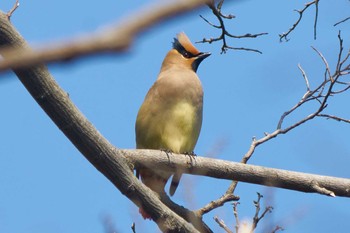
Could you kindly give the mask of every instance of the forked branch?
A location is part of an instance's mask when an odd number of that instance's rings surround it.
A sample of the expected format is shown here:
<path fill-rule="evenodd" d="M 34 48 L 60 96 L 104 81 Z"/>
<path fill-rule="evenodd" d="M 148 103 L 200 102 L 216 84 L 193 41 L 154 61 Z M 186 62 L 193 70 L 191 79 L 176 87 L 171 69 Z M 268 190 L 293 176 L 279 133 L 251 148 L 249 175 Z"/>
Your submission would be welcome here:
<path fill-rule="evenodd" d="M 224 0 L 220 0 L 218 4 L 215 7 L 215 1 L 213 0 L 211 2 L 207 4 L 209 8 L 210 8 L 217 19 L 219 23 L 218 25 L 212 23 L 207 19 L 201 15 L 200 16 L 203 20 L 211 26 L 221 31 L 219 36 L 215 38 L 203 38 L 202 41 L 198 41 L 197 43 L 211 43 L 219 41 L 222 41 L 221 53 L 226 53 L 228 49 L 236 50 L 240 50 L 256 52 L 261 54 L 262 52 L 260 50 L 256 49 L 241 47 L 233 47 L 228 45 L 227 41 L 227 37 L 238 39 L 247 38 L 255 38 L 263 35 L 267 35 L 269 33 L 261 33 L 255 34 L 247 33 L 243 35 L 234 35 L 227 31 L 224 19 L 231 19 L 235 18 L 235 16 L 230 14 L 228 15 L 223 14 L 221 10 Z"/>
<path fill-rule="evenodd" d="M 293 31 L 294 31 L 301 21 L 304 13 L 310 6 L 315 5 L 315 11 L 314 28 L 313 26 L 314 34 L 314 39 L 316 39 L 317 34 L 317 30 L 318 12 L 318 5 L 320 0 L 315 0 L 311 2 L 305 4 L 304 8 L 300 10 L 295 10 L 299 15 L 299 16 L 296 22 L 290 27 L 288 31 L 279 35 L 281 43 L 283 40 L 288 41 L 289 41 L 288 35 Z"/>
<path fill-rule="evenodd" d="M 251 221 L 247 222 L 243 222 L 239 219 L 238 214 L 238 208 L 239 202 L 233 202 L 233 214 L 235 218 L 235 232 L 237 233 L 241 232 L 248 233 L 254 233 L 257 227 L 259 222 L 267 215 L 265 214 L 271 213 L 273 209 L 273 207 L 269 206 L 265 207 L 263 211 L 261 213 L 261 200 L 264 196 L 259 193 L 257 193 L 257 199 L 254 203 L 255 209 L 255 213 Z M 224 229 L 226 233 L 233 233 L 233 230 L 232 230 L 225 224 L 223 220 L 219 219 L 217 216 L 213 219 L 219 224 L 220 227 Z M 284 229 L 280 226 L 276 226 L 271 232 L 275 232 L 279 231 Z"/>

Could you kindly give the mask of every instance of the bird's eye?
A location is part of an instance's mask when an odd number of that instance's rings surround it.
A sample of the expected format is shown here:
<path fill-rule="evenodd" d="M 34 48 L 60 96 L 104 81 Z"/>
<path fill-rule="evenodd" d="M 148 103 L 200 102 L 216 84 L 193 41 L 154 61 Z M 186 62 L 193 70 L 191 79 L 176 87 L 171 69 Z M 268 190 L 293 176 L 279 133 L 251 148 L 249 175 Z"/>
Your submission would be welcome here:
<path fill-rule="evenodd" d="M 186 50 L 183 54 L 184 57 L 186 58 L 190 58 L 190 52 L 189 54 Z"/>

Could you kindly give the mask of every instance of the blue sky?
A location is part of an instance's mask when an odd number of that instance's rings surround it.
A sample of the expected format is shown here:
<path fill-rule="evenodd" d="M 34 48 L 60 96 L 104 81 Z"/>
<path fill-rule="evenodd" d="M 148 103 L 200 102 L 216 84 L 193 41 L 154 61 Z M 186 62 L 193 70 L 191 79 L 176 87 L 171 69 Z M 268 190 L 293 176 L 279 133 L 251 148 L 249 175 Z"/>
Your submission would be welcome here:
<path fill-rule="evenodd" d="M 289 43 L 279 43 L 278 34 L 287 30 L 297 20 L 297 13 L 292 9 L 300 9 L 305 1 L 271 1 L 242 1 L 224 4 L 224 12 L 235 14 L 237 18 L 226 23 L 229 31 L 235 34 L 269 32 L 267 36 L 255 39 L 228 40 L 231 46 L 256 48 L 262 51 L 262 55 L 250 52 L 230 51 L 224 55 L 220 54 L 220 44 L 197 44 L 198 50 L 212 52 L 211 56 L 202 63 L 198 70 L 205 91 L 203 127 L 195 152 L 200 155 L 235 161 L 239 161 L 248 149 L 253 136 L 262 137 L 264 132 L 273 132 L 282 113 L 297 103 L 305 91 L 304 82 L 297 67 L 299 62 L 308 74 L 312 88 L 322 81 L 324 69 L 322 62 L 310 46 L 314 46 L 324 54 L 333 69 L 338 53 L 337 32 L 341 29 L 346 49 L 350 47 L 349 22 L 333 28 L 334 23 L 349 16 L 349 3 L 345 1 L 321 1 L 317 31 L 317 41 L 313 40 L 314 7 L 308 8 L 300 25 L 291 35 Z M 125 197 L 80 154 L 37 105 L 22 85 L 11 72 L 1 74 L 0 87 L 1 110 L 0 121 L 0 232 L 13 233 L 25 232 L 30 233 L 61 233 L 82 232 L 89 233 L 104 232 L 104 219 L 109 219 L 120 232 L 130 232 L 132 222 L 136 223 L 137 232 L 158 232 L 155 223 L 142 220 L 136 207 Z M 216 36 L 219 32 L 207 25 L 196 13 L 160 25 L 137 38 L 132 48 L 124 55 L 94 57 L 57 65 L 50 65 L 49 69 L 62 88 L 69 93 L 71 99 L 106 138 L 119 148 L 135 148 L 134 124 L 137 112 L 147 91 L 156 78 L 162 61 L 176 33 L 183 31 L 194 41 Z M 346 124 L 324 119 L 316 119 L 290 132 L 260 146 L 250 161 L 251 164 L 311 173 L 349 178 L 350 146 L 348 142 L 350 126 Z M 72 1 L 53 1 L 34 0 L 23 1 L 11 19 L 14 25 L 31 45 L 37 46 L 94 31 L 112 23 L 148 3 L 143 1 L 121 2 L 108 0 L 100 2 Z M 255 212 L 253 204 L 258 191 L 265 196 L 263 204 L 274 206 L 273 213 L 260 224 L 257 232 L 269 232 L 268 227 L 280 225 L 286 228 L 286 232 L 343 232 L 350 227 L 349 216 L 348 199 L 339 197 L 335 198 L 240 183 L 235 193 L 241 197 L 239 209 L 240 219 L 249 219 Z M 231 182 L 185 175 L 173 200 L 190 208 L 196 209 L 221 196 Z M 349 92 L 331 99 L 326 112 L 350 119 L 350 112 L 348 106 Z M 233 228 L 234 221 L 231 204 L 227 204 L 205 216 L 205 220 L 215 232 L 222 232 L 211 217 L 217 215 Z M 312 112 L 317 105 L 310 104 L 286 120 L 286 125 L 290 124 Z M 0 3 L 0 8 L 5 11 L 11 8 L 14 0 Z M 209 9 L 205 8 L 199 13 L 214 21 Z"/>

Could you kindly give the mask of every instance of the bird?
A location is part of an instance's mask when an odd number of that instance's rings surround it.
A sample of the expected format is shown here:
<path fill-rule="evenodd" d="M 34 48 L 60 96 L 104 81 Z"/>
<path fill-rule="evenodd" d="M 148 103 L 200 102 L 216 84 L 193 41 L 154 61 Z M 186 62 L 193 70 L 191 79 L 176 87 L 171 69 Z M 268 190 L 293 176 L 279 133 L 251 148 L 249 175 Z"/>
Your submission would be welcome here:
<path fill-rule="evenodd" d="M 201 82 L 196 72 L 201 62 L 211 54 L 207 52 L 200 52 L 191 42 L 184 32 L 180 32 L 174 40 L 172 48 L 166 55 L 162 63 L 158 77 L 148 92 L 139 110 L 135 124 L 136 144 L 136 149 L 150 149 L 163 150 L 167 152 L 181 154 L 193 154 L 194 149 L 198 139 L 202 125 L 203 105 L 203 91 Z M 152 190 L 160 195 L 165 195 L 164 187 L 172 174 L 173 176 L 169 192 L 173 197 L 179 183 L 182 173 L 178 171 L 174 173 L 167 171 L 160 171 L 155 169 L 141 168 L 137 172 L 141 177 L 141 181 Z"/>

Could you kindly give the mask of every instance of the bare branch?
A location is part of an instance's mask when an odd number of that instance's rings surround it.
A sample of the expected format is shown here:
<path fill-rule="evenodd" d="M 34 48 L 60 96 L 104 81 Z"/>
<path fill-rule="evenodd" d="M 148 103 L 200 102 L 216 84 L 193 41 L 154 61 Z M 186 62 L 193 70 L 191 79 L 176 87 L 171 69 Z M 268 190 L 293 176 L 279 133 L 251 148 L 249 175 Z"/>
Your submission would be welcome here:
<path fill-rule="evenodd" d="M 224 195 L 216 200 L 212 201 L 203 207 L 196 211 L 197 215 L 201 216 L 211 211 L 212 210 L 222 206 L 226 203 L 231 201 L 235 201 L 239 200 L 239 197 L 232 194 L 234 192 L 226 192 Z"/>
<path fill-rule="evenodd" d="M 136 225 L 133 221 L 133 224 L 131 226 L 132 232 L 135 233 L 136 233 Z"/>
<path fill-rule="evenodd" d="M 322 115 L 323 110 L 327 107 L 328 98 L 337 94 L 342 93 L 350 89 L 349 83 L 339 81 L 339 78 L 345 75 L 347 75 L 350 68 L 350 65 L 345 65 L 348 60 L 350 56 L 350 49 L 347 55 L 342 58 L 343 46 L 343 41 L 341 37 L 339 32 L 338 36 L 339 40 L 339 51 L 337 63 L 334 74 L 332 74 L 329 64 L 323 54 L 313 47 L 311 48 L 316 52 L 323 62 L 325 66 L 325 76 L 323 81 L 314 89 L 310 91 L 310 85 L 306 74 L 299 64 L 298 66 L 299 70 L 300 70 L 305 81 L 306 87 L 307 90 L 298 103 L 294 105 L 291 109 L 283 113 L 278 123 L 277 128 L 273 133 L 267 134 L 262 138 L 258 140 L 254 138 L 248 151 L 245 155 L 243 161 L 245 163 L 247 162 L 254 152 L 256 147 L 263 143 L 268 141 L 274 138 L 280 134 L 284 134 L 304 123 L 318 116 L 325 117 L 325 115 Z M 284 128 L 282 126 L 285 118 L 293 112 L 298 109 L 303 105 L 309 102 L 316 100 L 320 105 L 315 111 L 304 118 L 289 126 Z M 338 91 L 334 90 L 336 85 L 347 85 Z M 328 118 L 337 119 L 346 122 L 345 119 L 334 116 Z"/>
<path fill-rule="evenodd" d="M 8 12 L 6 12 L 8 13 L 6 14 L 8 19 L 9 21 L 12 15 L 19 6 L 20 4 L 19 5 L 19 0 L 16 0 L 16 1 L 12 9 Z"/>
<path fill-rule="evenodd" d="M 341 37 L 341 31 L 338 32 L 339 47 L 339 51 L 337 63 L 336 70 L 336 75 L 338 72 L 340 76 L 349 74 L 350 68 L 350 63 L 348 59 L 349 59 L 350 55 L 350 50 L 349 48 L 348 52 L 342 60 L 343 50 L 344 52 L 343 44 L 343 40 Z M 344 69 L 343 67 L 346 62 L 349 62 L 349 64 L 345 65 Z"/>
<path fill-rule="evenodd" d="M 321 58 L 325 65 L 326 69 L 326 71 L 330 80 L 331 81 L 333 82 L 332 78 L 331 73 L 328 62 L 327 61 L 321 52 L 318 51 L 315 47 L 311 46 L 313 50 L 317 52 L 317 53 Z M 341 51 L 338 53 L 341 54 Z"/>
<path fill-rule="evenodd" d="M 306 9 L 308 9 L 311 5 L 315 5 L 315 12 L 314 29 L 314 39 L 316 39 L 316 35 L 318 15 L 318 8 L 319 0 L 315 0 L 311 2 L 305 4 L 304 8 L 300 10 L 294 10 L 299 13 L 299 17 L 297 20 L 287 32 L 279 35 L 280 39 L 280 42 L 282 42 L 283 38 L 285 41 L 289 41 L 288 36 L 292 31 L 294 31 L 300 22 Z"/>
<path fill-rule="evenodd" d="M 107 54 L 119 52 L 124 52 L 131 44 L 137 35 L 159 23 L 199 7 L 210 0 L 181 0 L 177 1 L 172 1 L 160 4 L 153 5 L 134 13 L 107 29 L 93 33 L 89 35 L 64 42 L 56 43 L 41 49 L 31 50 L 32 49 L 14 48 L 2 49 L 1 53 L 7 58 L 0 61 L 0 71 L 15 68 L 32 67 L 30 66 L 46 63 L 51 63 L 59 61 L 65 61 L 78 58 L 84 56 L 90 56 L 98 54 Z"/>
<path fill-rule="evenodd" d="M 237 206 L 241 203 L 237 202 L 234 202 L 233 205 L 233 213 L 235 218 L 236 224 L 235 228 L 236 232 L 237 233 L 239 232 L 240 222 L 239 220 Z"/>
<path fill-rule="evenodd" d="M 303 78 L 304 78 L 307 90 L 306 92 L 302 98 L 303 99 L 307 98 L 309 96 L 307 95 L 310 91 L 310 87 L 308 78 L 305 72 L 301 66 L 302 65 L 298 64 L 298 67 L 302 74 Z"/>
<path fill-rule="evenodd" d="M 334 24 L 333 26 L 336 26 L 340 24 L 345 22 L 350 19 L 350 17 L 348 17 Z"/>
<path fill-rule="evenodd" d="M 257 193 L 258 197 L 257 201 L 254 201 L 254 204 L 256 208 L 255 216 L 254 214 L 252 225 L 251 228 L 251 232 L 254 232 L 259 222 L 266 214 L 271 212 L 273 208 L 273 207 L 270 206 L 266 207 L 262 214 L 259 217 L 260 211 L 260 201 L 262 197 L 264 196 L 259 193 Z"/>
<path fill-rule="evenodd" d="M 316 40 L 317 34 L 317 25 L 318 17 L 319 7 L 318 9 L 319 4 L 319 0 L 317 0 L 315 3 L 315 12 L 314 27 L 314 40 Z"/>
<path fill-rule="evenodd" d="M 319 117 L 324 117 L 328 119 L 332 119 L 337 121 L 346 123 L 350 123 L 350 119 L 347 119 L 332 115 L 326 114 L 318 114 Z"/>
<path fill-rule="evenodd" d="M 200 16 L 201 18 L 211 26 L 217 28 L 221 28 L 221 26 L 215 25 L 208 20 L 204 17 L 201 15 Z M 214 39 L 211 39 L 205 42 L 212 43 Z M 204 38 L 203 40 L 205 40 Z"/>
<path fill-rule="evenodd" d="M 221 9 L 224 2 L 224 0 L 220 0 L 218 4 L 217 5 L 217 9 L 221 17 L 227 19 L 231 19 L 235 18 L 235 16 L 231 14 L 225 15 L 222 13 Z"/>
<path fill-rule="evenodd" d="M 332 95 L 340 94 L 347 91 L 349 88 L 350 90 L 350 83 L 345 83 L 337 82 L 338 84 L 342 84 L 346 85 L 346 87 L 342 89 L 335 91 L 336 90 L 332 90 Z"/>
<path fill-rule="evenodd" d="M 207 4 L 208 6 L 219 21 L 219 25 L 216 25 L 212 23 L 201 15 L 200 16 L 203 20 L 211 26 L 218 29 L 221 29 L 221 34 L 219 37 L 215 38 L 204 38 L 200 41 L 196 42 L 197 43 L 211 43 L 219 41 L 222 41 L 221 53 L 226 53 L 228 49 L 235 50 L 240 50 L 256 52 L 261 54 L 262 52 L 260 50 L 248 48 L 240 47 L 236 47 L 230 46 L 227 44 L 226 37 L 237 38 L 235 39 L 250 38 L 255 38 L 263 35 L 267 35 L 269 33 L 265 33 L 251 34 L 249 33 L 242 35 L 237 36 L 230 33 L 226 30 L 225 24 L 223 19 L 232 19 L 236 17 L 232 15 L 231 14 L 227 15 L 222 14 L 221 9 L 222 6 L 225 0 L 221 0 L 216 7 L 214 0 Z"/>
<path fill-rule="evenodd" d="M 238 50 L 249 51 L 258 53 L 262 54 L 262 52 L 260 50 L 248 48 L 242 47 L 238 48 L 238 47 L 227 46 L 224 48 L 234 50 Z"/>
<path fill-rule="evenodd" d="M 224 229 L 226 233 L 233 233 L 226 225 L 223 220 L 221 220 L 216 216 L 215 215 L 214 219 L 218 224 L 220 227 Z"/>

